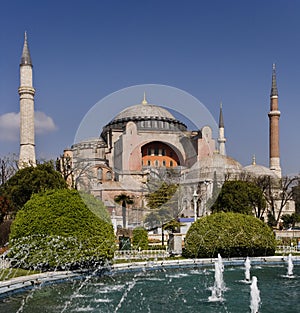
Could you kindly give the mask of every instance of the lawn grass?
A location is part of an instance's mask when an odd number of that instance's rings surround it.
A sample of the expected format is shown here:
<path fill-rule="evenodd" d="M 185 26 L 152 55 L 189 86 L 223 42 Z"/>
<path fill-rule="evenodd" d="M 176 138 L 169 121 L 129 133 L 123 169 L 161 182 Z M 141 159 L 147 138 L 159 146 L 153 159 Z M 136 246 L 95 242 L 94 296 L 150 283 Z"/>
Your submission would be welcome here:
<path fill-rule="evenodd" d="M 10 269 L 1 269 L 0 272 L 0 281 L 8 280 L 16 277 L 25 276 L 40 273 L 37 271 L 20 269 L 8 268 Z"/>

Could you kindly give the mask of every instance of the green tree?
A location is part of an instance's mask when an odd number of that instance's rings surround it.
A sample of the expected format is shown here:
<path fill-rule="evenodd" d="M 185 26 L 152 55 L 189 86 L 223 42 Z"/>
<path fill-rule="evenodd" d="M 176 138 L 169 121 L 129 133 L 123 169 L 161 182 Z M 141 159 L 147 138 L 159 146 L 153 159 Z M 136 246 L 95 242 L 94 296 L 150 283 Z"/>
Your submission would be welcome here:
<path fill-rule="evenodd" d="M 35 167 L 27 167 L 20 170 L 8 180 L 5 184 L 1 186 L 0 195 L 5 196 L 8 198 L 11 207 L 13 211 L 16 211 L 23 207 L 25 203 L 29 200 L 32 194 L 51 189 L 56 189 L 67 188 L 66 184 L 59 172 L 55 171 L 53 164 L 50 162 L 46 162 L 48 163 L 39 164 Z"/>
<path fill-rule="evenodd" d="M 112 258 L 115 245 L 115 239 L 112 224 L 95 214 L 86 206 L 79 193 L 75 190 L 63 189 L 59 190 L 53 190 L 38 194 L 34 194 L 32 197 L 17 214 L 11 227 L 10 242 L 11 257 L 17 260 L 17 266 L 25 268 L 34 268 L 36 267 L 45 269 L 64 268 L 73 268 L 92 265 L 96 263 L 100 263 Z"/>
<path fill-rule="evenodd" d="M 167 207 L 172 208 L 174 204 L 174 199 L 172 199 L 178 188 L 178 184 L 169 184 L 166 182 L 162 182 L 161 185 L 157 189 L 150 193 L 146 195 L 147 202 L 147 206 L 152 210 L 155 210 L 167 205 Z M 177 201 L 175 201 L 176 203 L 176 209 L 177 207 Z"/>
<path fill-rule="evenodd" d="M 280 179 L 278 178 L 265 175 L 258 176 L 248 175 L 244 175 L 239 179 L 249 182 L 253 183 L 259 187 L 262 191 L 267 204 L 268 212 L 268 224 L 274 227 L 278 225 L 283 211 L 288 202 L 295 199 L 296 208 L 296 212 L 298 212 L 298 208 L 297 203 L 300 198 L 298 196 L 300 193 L 297 193 L 297 188 L 299 188 L 299 176 L 285 176 Z M 256 216 L 261 218 L 265 212 L 262 209 L 260 216 Z"/>
<path fill-rule="evenodd" d="M 148 233 L 146 229 L 142 227 L 138 227 L 134 229 L 133 230 L 133 235 L 132 242 L 134 250 L 139 248 L 143 250 L 147 250 L 148 248 Z"/>
<path fill-rule="evenodd" d="M 276 242 L 275 237 L 272 231 L 269 227 L 256 217 L 244 214 L 229 212 L 227 213 L 221 212 L 201 218 L 191 225 L 186 236 L 185 243 L 185 250 L 184 255 L 188 257 L 216 257 L 219 253 L 224 257 L 234 257 L 257 256 L 274 255 L 276 246 Z"/>
<path fill-rule="evenodd" d="M 294 213 L 292 214 L 285 214 L 281 216 L 281 218 L 283 222 L 283 227 L 286 228 L 295 227 L 295 224 L 300 222 L 300 214 Z"/>
<path fill-rule="evenodd" d="M 241 181 L 226 181 L 223 185 L 220 193 L 211 209 L 213 213 L 220 212 L 233 212 L 247 214 L 251 215 L 254 211 L 256 217 L 261 218 L 262 213 L 266 206 L 266 202 L 262 192 L 260 188 L 251 182 Z"/>
<path fill-rule="evenodd" d="M 130 205 L 134 203 L 133 198 L 130 196 L 124 193 L 122 193 L 118 195 L 114 198 L 115 203 L 121 204 L 122 208 L 122 214 L 123 224 L 123 228 L 126 228 L 126 221 L 127 205 Z"/>
<path fill-rule="evenodd" d="M 175 219 L 177 219 L 179 212 L 178 203 L 178 199 L 176 191 L 178 190 L 178 185 L 173 183 L 168 183 L 164 180 L 157 189 L 150 193 L 146 195 L 147 202 L 147 206 L 150 208 L 151 212 L 147 215 L 145 219 L 145 223 L 152 226 L 148 228 L 154 228 L 161 227 L 163 231 L 165 224 L 166 224 Z M 162 244 L 164 247 L 164 233 L 162 230 Z"/>
<path fill-rule="evenodd" d="M 5 196 L 0 196 L 0 225 L 3 222 L 4 218 L 7 214 L 9 212 L 11 205 L 10 207 L 10 203 L 7 197 Z"/>

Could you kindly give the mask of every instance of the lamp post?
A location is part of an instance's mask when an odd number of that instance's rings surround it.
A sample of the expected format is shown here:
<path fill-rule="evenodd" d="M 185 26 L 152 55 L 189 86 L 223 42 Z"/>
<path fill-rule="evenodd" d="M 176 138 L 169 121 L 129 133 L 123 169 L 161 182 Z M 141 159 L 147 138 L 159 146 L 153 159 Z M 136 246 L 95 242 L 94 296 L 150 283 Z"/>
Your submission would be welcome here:
<path fill-rule="evenodd" d="M 193 194 L 194 210 L 194 223 L 197 219 L 197 205 L 198 195 L 195 189 Z"/>

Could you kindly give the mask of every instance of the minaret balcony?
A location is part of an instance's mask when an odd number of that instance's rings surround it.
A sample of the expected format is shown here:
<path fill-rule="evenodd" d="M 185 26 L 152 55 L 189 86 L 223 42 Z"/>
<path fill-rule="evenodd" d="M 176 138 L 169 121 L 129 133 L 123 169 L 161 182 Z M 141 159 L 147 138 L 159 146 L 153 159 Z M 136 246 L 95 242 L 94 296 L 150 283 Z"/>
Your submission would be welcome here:
<path fill-rule="evenodd" d="M 273 110 L 275 111 L 270 111 L 268 114 L 269 117 L 276 116 L 280 116 L 281 114 L 282 113 L 278 110 Z"/>

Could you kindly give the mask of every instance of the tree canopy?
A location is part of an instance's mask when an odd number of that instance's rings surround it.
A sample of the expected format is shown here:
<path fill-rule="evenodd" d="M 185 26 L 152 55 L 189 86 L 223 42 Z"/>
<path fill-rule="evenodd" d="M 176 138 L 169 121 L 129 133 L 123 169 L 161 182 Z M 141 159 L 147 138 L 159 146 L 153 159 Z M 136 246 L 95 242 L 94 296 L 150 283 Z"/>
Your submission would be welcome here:
<path fill-rule="evenodd" d="M 274 255 L 276 246 L 275 236 L 269 227 L 256 217 L 244 214 L 230 212 L 226 213 L 222 212 L 200 218 L 196 222 L 192 224 L 187 233 L 185 240 L 185 256 L 194 258 L 201 257 L 216 257 L 219 253 L 224 257 L 234 257 L 257 256 Z"/>
<path fill-rule="evenodd" d="M 10 240 L 11 256 L 18 261 L 18 266 L 25 268 L 44 268 L 49 269 L 58 268 L 71 268 L 93 264 L 96 262 L 102 262 L 113 257 L 115 242 L 114 234 L 112 224 L 98 216 L 105 216 L 105 213 L 97 214 L 93 213 L 86 205 L 77 191 L 65 189 L 53 190 L 38 194 L 34 194 L 32 197 L 17 214 L 11 228 Z"/>
<path fill-rule="evenodd" d="M 148 233 L 146 229 L 142 227 L 138 227 L 134 229 L 133 230 L 133 237 L 132 242 L 134 249 L 138 249 L 139 248 L 143 250 L 147 250 L 148 248 Z"/>
<path fill-rule="evenodd" d="M 219 194 L 215 202 L 211 208 L 213 213 L 220 212 L 233 212 L 247 214 L 251 215 L 254 213 L 256 217 L 261 217 L 261 212 L 266 208 L 266 202 L 262 190 L 258 186 L 251 182 L 241 181 L 225 181 Z"/>
<path fill-rule="evenodd" d="M 150 208 L 151 212 L 146 216 L 145 221 L 148 225 L 148 228 L 154 228 L 166 223 L 178 217 L 179 212 L 178 209 L 178 199 L 176 191 L 178 190 L 178 186 L 179 185 L 165 182 L 162 182 L 158 188 L 152 192 L 146 195 L 147 202 L 147 206 Z"/>
<path fill-rule="evenodd" d="M 58 189 L 67 188 L 66 184 L 60 173 L 54 170 L 53 164 L 50 162 L 46 162 L 48 163 L 39 164 L 35 167 L 30 166 L 22 169 L 16 172 L 6 183 L 1 186 L 0 190 L 0 194 L 8 199 L 10 206 L 11 210 L 16 211 L 21 208 L 30 198 L 32 194 L 51 189 Z"/>

